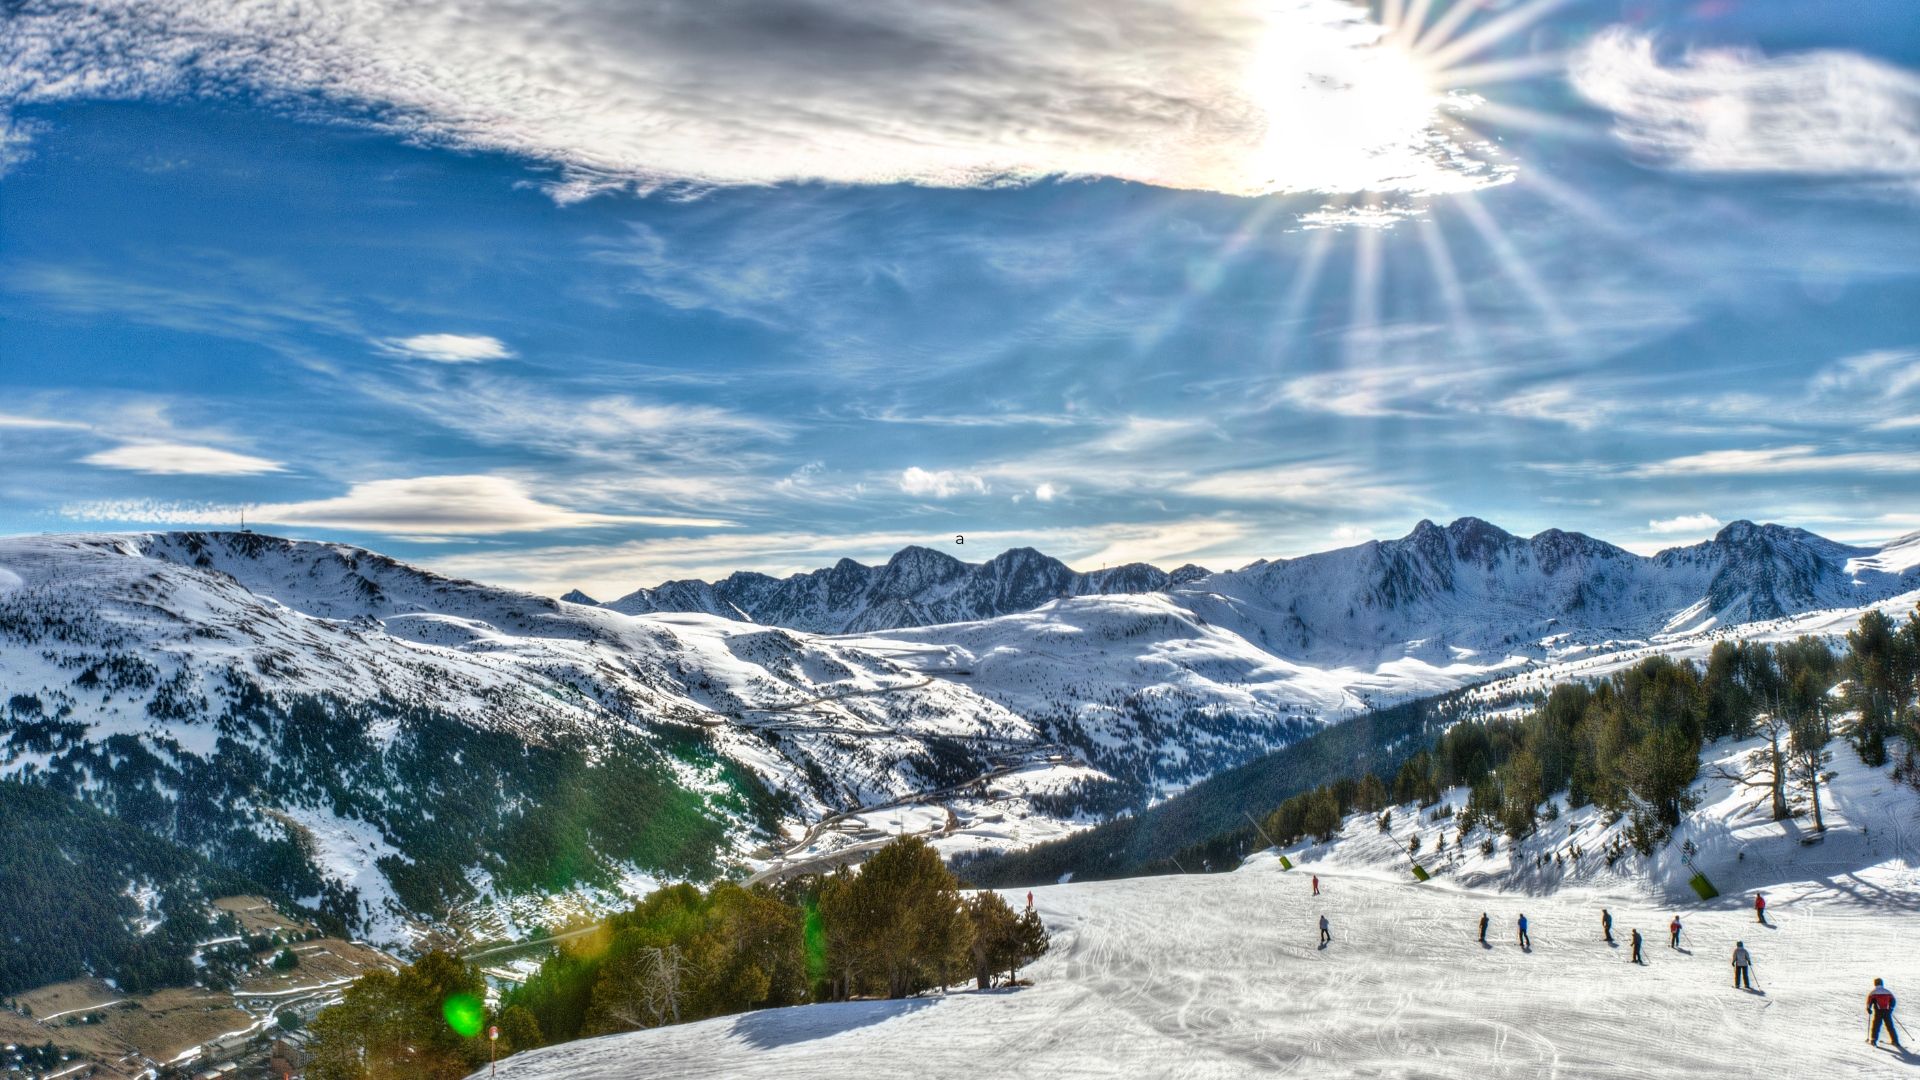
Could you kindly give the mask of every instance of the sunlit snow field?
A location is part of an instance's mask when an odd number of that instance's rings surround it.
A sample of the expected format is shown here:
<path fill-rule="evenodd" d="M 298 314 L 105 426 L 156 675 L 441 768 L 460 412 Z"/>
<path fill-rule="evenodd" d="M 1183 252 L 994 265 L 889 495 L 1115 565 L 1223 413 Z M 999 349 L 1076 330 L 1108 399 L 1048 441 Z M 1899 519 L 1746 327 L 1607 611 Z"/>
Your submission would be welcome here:
<path fill-rule="evenodd" d="M 1703 847 L 1697 862 L 1728 895 L 1705 905 L 1691 898 L 1677 848 L 1608 868 L 1598 856 L 1606 827 L 1589 811 L 1567 812 L 1524 845 L 1519 859 L 1483 858 L 1472 843 L 1433 883 L 1412 883 L 1402 846 L 1413 825 L 1405 807 L 1391 837 L 1357 815 L 1332 845 L 1289 848 L 1291 872 L 1269 851 L 1230 874 L 1062 884 L 1033 890 L 1054 937 L 1053 952 L 1029 971 L 1034 985 L 1013 990 L 781 1009 L 570 1044 L 508 1060 L 499 1074 L 516 1080 L 635 1077 L 1223 1077 L 1253 1074 L 1319 1077 L 1821 1077 L 1902 1075 L 1920 1060 L 1866 1047 L 1862 999 L 1877 976 L 1898 992 L 1920 993 L 1913 938 L 1920 912 L 1920 797 L 1837 748 L 1826 841 L 1803 845 L 1804 823 L 1772 824 L 1760 811 L 1761 794 L 1709 777 L 1758 744 L 1716 744 L 1697 788 L 1703 802 L 1683 831 Z M 1580 875 L 1536 868 L 1533 857 L 1578 842 L 1588 852 Z M 1753 952 L 1756 993 L 1732 989 L 1729 954 L 1739 940 Z M 1646 966 L 1630 965 L 1627 938 L 1636 927 L 1645 935 Z M 1770 896 L 1771 927 L 1755 923 L 1750 888 Z M 1668 947 L 1666 925 L 1675 913 L 1686 923 L 1680 950 Z M 1528 915 L 1533 951 L 1516 946 L 1513 920 Z M 1600 941 L 1599 910 L 1612 910 L 1617 946 Z M 1324 912 L 1332 922 L 1332 947 L 1317 949 L 1317 919 Z M 1475 942 L 1481 912 L 1491 915 L 1490 946 Z M 1319 875 L 1324 896 L 1311 897 L 1311 875 Z"/>

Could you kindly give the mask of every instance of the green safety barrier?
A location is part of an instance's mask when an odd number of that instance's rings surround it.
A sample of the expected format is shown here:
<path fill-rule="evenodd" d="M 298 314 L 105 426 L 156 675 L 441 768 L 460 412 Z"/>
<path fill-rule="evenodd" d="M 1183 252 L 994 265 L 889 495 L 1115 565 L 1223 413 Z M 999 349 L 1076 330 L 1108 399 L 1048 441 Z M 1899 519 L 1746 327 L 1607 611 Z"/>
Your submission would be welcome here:
<path fill-rule="evenodd" d="M 1720 895 L 1718 890 L 1703 873 L 1696 871 L 1690 881 L 1690 885 L 1702 901 L 1710 900 Z"/>
<path fill-rule="evenodd" d="M 1413 864 L 1412 871 L 1415 879 L 1420 882 L 1425 882 L 1429 880 L 1430 875 L 1423 867 L 1418 864 Z"/>

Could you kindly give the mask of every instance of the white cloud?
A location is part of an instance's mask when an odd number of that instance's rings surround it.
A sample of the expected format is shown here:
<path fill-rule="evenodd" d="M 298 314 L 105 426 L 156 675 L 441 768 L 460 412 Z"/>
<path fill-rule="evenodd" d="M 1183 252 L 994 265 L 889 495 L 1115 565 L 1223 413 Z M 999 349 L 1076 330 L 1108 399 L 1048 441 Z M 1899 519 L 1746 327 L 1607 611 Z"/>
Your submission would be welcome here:
<path fill-rule="evenodd" d="M 1314 505 L 1334 505 L 1360 501 L 1374 503 L 1406 503 L 1414 498 L 1409 490 L 1373 478 L 1355 466 L 1342 463 L 1299 463 L 1255 468 L 1224 470 L 1184 482 L 1178 489 L 1186 494 L 1239 502 Z"/>
<path fill-rule="evenodd" d="M 1084 571 L 1139 560 L 1169 568 L 1191 560 L 1217 568 L 1249 562 L 1251 555 L 1211 555 L 1254 534 L 1247 524 L 1217 516 L 1155 523 L 1106 523 L 1035 530 L 967 531 L 965 548 L 952 544 L 952 532 L 896 531 L 845 534 L 745 531 L 637 540 L 605 545 L 563 545 L 527 550 L 466 552 L 428 560 L 435 569 L 476 580 L 558 595 L 576 586 L 597 597 L 619 597 L 637 588 L 679 578 L 715 579 L 744 568 L 779 576 L 826 566 L 845 556 L 876 565 L 907 545 L 931 546 L 975 562 L 1014 546 L 1034 546 Z"/>
<path fill-rule="evenodd" d="M 899 489 L 908 495 L 943 499 L 962 494 L 986 494 L 988 490 L 986 482 L 979 476 L 952 470 L 930 471 L 915 466 L 906 468 L 899 476 Z"/>
<path fill-rule="evenodd" d="M 511 358 L 515 355 L 503 342 L 491 336 L 438 333 L 385 339 L 378 344 L 387 351 L 414 358 L 443 363 L 469 363 Z"/>
<path fill-rule="evenodd" d="M 246 506 L 248 520 L 262 524 L 315 526 L 399 535 L 480 535 L 619 525 L 675 527 L 728 527 L 733 523 L 720 519 L 580 512 L 535 498 L 517 479 L 487 475 L 458 475 L 369 481 L 352 485 L 345 495 L 327 499 Z M 242 508 L 177 505 L 136 501 L 84 503 L 61 508 L 64 516 L 78 520 L 138 522 L 156 524 L 224 524 L 237 520 Z"/>
<path fill-rule="evenodd" d="M 1811 388 L 1816 395 L 1845 397 L 1856 403 L 1865 400 L 1881 400 L 1901 397 L 1920 387 L 1920 350 L 1894 349 L 1873 351 L 1844 358 L 1826 367 L 1812 378 Z"/>
<path fill-rule="evenodd" d="M 24 415 L 0 413 L 0 429 L 23 430 L 49 430 L 82 431 L 89 430 L 89 425 L 77 422 Z"/>
<path fill-rule="evenodd" d="M 306 112 L 318 101 L 417 141 L 514 153 L 560 166 L 554 197 L 571 201 L 611 188 L 808 181 L 977 185 L 1055 176 L 1108 176 L 1168 187 L 1251 194 L 1280 190 L 1437 192 L 1484 186 L 1503 174 L 1479 159 L 1485 147 L 1444 118 L 1444 103 L 1401 49 L 1375 46 L 1384 31 L 1347 0 L 1122 0 L 1065 6 L 1040 0 L 829 5 L 813 0 L 616 5 L 558 0 L 480 0 L 459 4 L 384 0 L 294 0 L 270 4 L 52 0 L 0 20 L 0 102 L 228 94 L 238 85 L 259 100 Z"/>
<path fill-rule="evenodd" d="M 194 475 L 217 476 L 255 475 L 285 471 L 282 463 L 268 459 L 205 446 L 170 443 L 130 443 L 88 455 L 81 459 L 83 463 L 100 467 L 133 471 L 153 475 Z"/>
<path fill-rule="evenodd" d="M 1632 468 L 1626 475 L 1642 478 L 1702 475 L 1761 475 L 1840 472 L 1898 473 L 1920 472 L 1920 451 L 1864 451 L 1823 453 L 1813 445 L 1793 445 L 1774 448 L 1721 450 L 1681 456 Z"/>
<path fill-rule="evenodd" d="M 1702 512 L 1693 514 L 1680 515 L 1672 518 L 1649 520 L 1647 528 L 1649 532 L 1662 535 L 1683 534 L 1693 535 L 1714 533 L 1724 524 L 1710 514 Z"/>
<path fill-rule="evenodd" d="M 1695 50 L 1671 65 L 1661 62 L 1649 37 L 1617 27 L 1596 36 L 1574 61 L 1569 76 L 1580 94 L 1616 115 L 1615 133 L 1632 149 L 1657 165 L 1690 172 L 1799 174 L 1813 176 L 1920 177 L 1920 75 L 1850 51 L 1815 51 L 1771 58 L 1745 49 Z"/>
<path fill-rule="evenodd" d="M 1042 482 L 1035 487 L 1033 493 L 1035 500 L 1042 502 L 1051 502 L 1058 496 L 1059 490 L 1051 482 Z"/>

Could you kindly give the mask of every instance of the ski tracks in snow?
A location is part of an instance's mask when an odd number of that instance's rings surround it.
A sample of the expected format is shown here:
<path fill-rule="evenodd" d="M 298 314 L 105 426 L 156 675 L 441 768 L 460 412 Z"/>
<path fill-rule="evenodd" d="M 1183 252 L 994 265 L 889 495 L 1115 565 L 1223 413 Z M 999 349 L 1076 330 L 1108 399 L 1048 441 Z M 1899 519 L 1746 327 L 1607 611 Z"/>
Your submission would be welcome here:
<path fill-rule="evenodd" d="M 499 1075 L 516 1080 L 608 1080 L 627 1076 L 785 1078 L 1163 1077 L 1190 1080 L 1249 1076 L 1491 1079 L 1759 1075 L 1839 1077 L 1887 1075 L 1888 1064 L 1862 1047 L 1859 1002 L 1874 975 L 1885 975 L 1898 992 L 1920 993 L 1920 975 L 1905 958 L 1908 914 L 1843 906 L 1781 905 L 1775 929 L 1761 928 L 1736 904 L 1683 910 L 1689 954 L 1666 947 L 1667 912 L 1627 900 L 1607 900 L 1622 939 L 1637 925 L 1647 938 L 1645 967 L 1598 940 L 1598 900 L 1591 896 L 1517 897 L 1321 872 L 1325 896 L 1312 898 L 1306 875 L 1257 860 L 1236 873 L 1079 883 L 1033 890 L 1055 938 L 1052 953 L 1029 970 L 1034 986 L 983 993 L 963 992 L 908 1003 L 860 1002 L 760 1013 L 559 1046 L 505 1061 Z M 1732 990 L 1727 956 L 1737 938 L 1753 949 L 1762 996 Z M 1513 918 L 1523 910 L 1530 919 L 1534 950 L 1523 953 L 1513 941 Z M 1483 909 L 1491 916 L 1490 949 L 1478 945 L 1474 927 Z M 1317 920 L 1330 917 L 1333 944 L 1317 948 Z"/>

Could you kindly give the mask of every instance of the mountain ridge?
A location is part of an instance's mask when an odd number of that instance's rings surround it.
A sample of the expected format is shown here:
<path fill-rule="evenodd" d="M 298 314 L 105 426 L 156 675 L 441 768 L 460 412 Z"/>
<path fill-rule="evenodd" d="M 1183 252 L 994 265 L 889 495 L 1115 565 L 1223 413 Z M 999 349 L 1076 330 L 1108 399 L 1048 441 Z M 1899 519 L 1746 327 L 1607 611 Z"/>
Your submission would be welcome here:
<path fill-rule="evenodd" d="M 827 568 L 777 578 L 745 570 L 715 581 L 679 579 L 635 591 L 604 605 L 624 613 L 699 612 L 819 633 L 853 634 L 974 621 L 1029 611 L 1055 600 L 1097 595 L 1219 595 L 1226 605 L 1195 604 L 1224 614 L 1233 606 L 1269 608 L 1280 617 L 1262 620 L 1269 640 L 1306 642 L 1316 629 L 1300 613 L 1303 599 L 1323 624 L 1333 612 L 1311 598 L 1332 584 L 1342 605 L 1358 610 L 1393 611 L 1433 604 L 1468 587 L 1508 586 L 1527 594 L 1551 620 L 1595 614 L 1604 628 L 1642 634 L 1780 617 L 1818 607 L 1920 586 L 1920 540 L 1908 536 L 1877 547 L 1842 544 L 1792 526 L 1734 521 L 1706 540 L 1642 555 L 1586 534 L 1551 528 L 1523 538 L 1479 518 L 1464 516 L 1444 526 L 1423 518 L 1404 536 L 1254 563 L 1219 573 L 1189 564 L 1170 572 L 1143 562 L 1083 573 L 1032 548 L 1014 548 L 976 564 L 922 546 L 908 546 L 877 567 L 843 558 Z M 1657 627 L 1647 621 L 1653 611 L 1665 612 Z"/>

